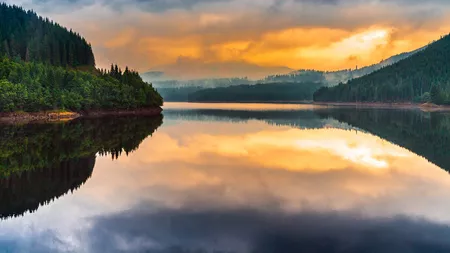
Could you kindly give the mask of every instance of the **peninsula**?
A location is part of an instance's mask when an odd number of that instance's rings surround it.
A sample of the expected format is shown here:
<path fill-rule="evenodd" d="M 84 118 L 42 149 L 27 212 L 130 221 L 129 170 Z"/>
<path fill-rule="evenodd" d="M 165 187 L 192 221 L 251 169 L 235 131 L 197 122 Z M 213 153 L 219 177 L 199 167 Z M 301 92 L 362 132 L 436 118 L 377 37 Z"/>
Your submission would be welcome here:
<path fill-rule="evenodd" d="M 26 11 L 19 7 L 0 3 L 0 118 L 14 119 L 21 118 L 31 119 L 70 118 L 88 115 L 125 114 L 160 114 L 163 100 L 157 91 L 150 84 L 143 81 L 137 72 L 126 67 L 123 69 L 116 65 L 112 65 L 108 70 L 96 68 L 94 55 L 91 46 L 81 35 L 58 24 L 31 11 Z"/>

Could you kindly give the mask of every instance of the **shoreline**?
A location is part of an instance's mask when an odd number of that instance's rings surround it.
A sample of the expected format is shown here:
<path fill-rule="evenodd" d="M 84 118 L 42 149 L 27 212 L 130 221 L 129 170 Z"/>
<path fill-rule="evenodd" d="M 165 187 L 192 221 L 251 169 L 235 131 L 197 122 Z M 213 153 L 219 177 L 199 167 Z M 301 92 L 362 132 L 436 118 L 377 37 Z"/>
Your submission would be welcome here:
<path fill-rule="evenodd" d="M 323 108 L 341 107 L 348 108 L 363 108 L 386 109 L 409 110 L 420 110 L 424 112 L 450 112 L 450 105 L 438 105 L 430 103 L 407 103 L 409 102 L 401 103 L 373 102 L 324 102 L 302 101 L 256 101 L 238 101 L 234 102 L 216 101 L 204 101 L 198 102 L 190 101 L 192 102 L 180 101 L 177 102 L 173 101 L 165 101 L 168 103 L 175 103 L 208 104 L 255 104 L 283 104 L 306 105 L 319 106 Z"/>
<path fill-rule="evenodd" d="M 64 111 L 59 112 L 57 111 L 28 112 L 22 112 L 0 113 L 0 123 L 14 123 L 25 124 L 33 122 L 61 122 L 70 121 L 75 119 L 84 117 L 89 118 L 93 118 L 113 116 L 128 116 L 132 115 L 153 116 L 157 116 L 161 114 L 163 110 L 160 106 L 156 108 L 142 108 L 131 110 L 102 110 L 82 111 L 78 112 Z"/>
<path fill-rule="evenodd" d="M 258 103 L 265 104 L 288 104 L 309 105 L 313 105 L 327 107 L 345 107 L 366 108 L 389 109 L 400 109 L 409 110 L 416 109 L 429 112 L 438 111 L 450 111 L 450 105 L 438 105 L 430 103 L 397 103 L 375 102 L 325 102 L 303 101 L 260 101 L 257 100 L 253 101 L 238 101 L 234 102 L 216 101 L 205 101 L 197 102 L 193 101 L 187 102 L 171 102 L 174 103 L 184 103 L 215 104 L 225 104 L 229 103 L 246 104 Z"/>
<path fill-rule="evenodd" d="M 396 103 L 374 102 L 313 102 L 312 105 L 317 105 L 331 107 L 345 107 L 364 108 L 387 109 L 399 109 L 408 110 L 415 109 L 427 112 L 442 111 L 450 111 L 450 106 L 444 105 L 439 105 L 428 103 L 421 104 L 417 103 Z"/>

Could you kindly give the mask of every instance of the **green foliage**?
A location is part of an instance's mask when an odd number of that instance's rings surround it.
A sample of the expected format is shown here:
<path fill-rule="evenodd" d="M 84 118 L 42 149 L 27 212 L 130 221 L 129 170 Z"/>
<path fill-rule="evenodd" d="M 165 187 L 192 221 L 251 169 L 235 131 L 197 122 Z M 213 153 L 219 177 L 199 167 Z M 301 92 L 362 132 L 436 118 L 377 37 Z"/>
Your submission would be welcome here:
<path fill-rule="evenodd" d="M 326 102 L 330 101 L 351 102 L 411 102 L 421 97 L 429 91 L 432 103 L 445 104 L 449 103 L 450 87 L 450 37 L 449 35 L 431 44 L 421 51 L 397 63 L 360 78 L 351 80 L 347 83 L 342 83 L 334 87 L 328 88 L 323 88 L 317 91 L 314 96 L 314 100 Z"/>
<path fill-rule="evenodd" d="M 416 96 L 413 101 L 413 102 L 418 103 L 429 103 L 433 102 L 431 100 L 431 96 L 429 92 L 426 92 L 424 93 L 420 96 Z"/>
<path fill-rule="evenodd" d="M 440 104 L 444 101 L 443 96 L 441 89 L 436 85 L 434 85 L 431 89 L 430 94 L 430 98 L 431 102 L 432 102 L 436 104 Z"/>
<path fill-rule="evenodd" d="M 116 65 L 118 71 L 110 72 L 102 71 L 96 75 L 91 73 L 67 69 L 39 63 L 15 61 L 3 56 L 0 60 L 0 112 L 26 111 L 31 112 L 35 111 L 65 109 L 74 111 L 89 110 L 132 109 L 146 107 L 156 107 L 162 105 L 162 98 L 150 84 L 143 82 L 138 73 L 127 69 L 122 73 Z"/>
<path fill-rule="evenodd" d="M 165 80 L 160 77 L 164 74 L 160 72 L 149 72 L 143 73 L 141 75 L 144 81 L 153 83 L 156 88 L 182 88 L 195 87 L 210 88 L 225 87 L 246 84 L 254 84 L 254 81 L 252 81 L 247 78 L 214 78 L 206 79 L 184 80 Z"/>
<path fill-rule="evenodd" d="M 58 66 L 66 66 L 73 67 L 85 65 L 95 67 L 95 61 L 91 46 L 87 41 L 78 34 L 63 27 L 47 19 L 40 17 L 31 11 L 26 11 L 19 7 L 0 3 L 0 56 L 7 56 L 15 60 L 34 61 L 45 63 Z"/>
<path fill-rule="evenodd" d="M 123 72 L 115 65 L 111 71 L 95 71 L 95 62 L 91 47 L 79 34 L 70 31 L 47 19 L 43 19 L 30 11 L 25 11 L 21 8 L 0 3 L 0 112 L 56 110 L 65 109 L 77 111 L 88 110 L 132 109 L 146 107 L 156 107 L 162 105 L 162 98 L 150 84 L 143 82 L 138 73 L 127 69 Z M 76 69 L 83 69 L 88 71 L 76 71 Z"/>
<path fill-rule="evenodd" d="M 268 83 L 282 82 L 283 83 L 291 82 L 304 83 L 326 83 L 325 72 L 313 70 L 300 70 L 298 71 L 293 73 L 281 75 L 282 74 L 276 75 L 272 75 L 265 78 L 264 81 Z"/>
<path fill-rule="evenodd" d="M 226 87 L 207 89 L 197 91 L 190 94 L 188 100 L 191 101 L 203 101 L 226 102 L 242 102 L 263 101 L 267 102 L 288 101 L 306 101 L 312 99 L 312 94 L 323 84 L 319 83 L 269 83 L 265 84 L 247 85 L 242 85 Z"/>

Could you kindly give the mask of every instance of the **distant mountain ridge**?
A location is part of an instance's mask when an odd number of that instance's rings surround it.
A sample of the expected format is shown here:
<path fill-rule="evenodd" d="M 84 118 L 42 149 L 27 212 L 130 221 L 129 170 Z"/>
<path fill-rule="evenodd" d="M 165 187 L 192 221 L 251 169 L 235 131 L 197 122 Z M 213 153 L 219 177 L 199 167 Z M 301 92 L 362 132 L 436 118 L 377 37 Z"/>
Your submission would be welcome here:
<path fill-rule="evenodd" d="M 423 103 L 430 102 L 437 104 L 450 104 L 450 35 L 446 35 L 439 40 L 432 43 L 418 52 L 394 64 L 385 67 L 374 72 L 356 79 L 351 80 L 344 84 L 340 84 L 334 87 L 324 87 L 320 89 L 315 93 L 313 100 L 323 102 L 419 102 Z"/>
<path fill-rule="evenodd" d="M 335 71 L 328 71 L 306 70 L 299 70 L 291 73 L 287 75 L 277 75 L 269 76 L 263 81 L 268 82 L 318 82 L 326 84 L 328 86 L 333 86 L 350 80 L 356 78 L 358 78 L 376 71 L 384 67 L 394 64 L 415 54 L 425 49 L 426 46 L 410 52 L 405 52 L 391 57 L 378 63 L 358 69 L 350 69 Z"/>
<path fill-rule="evenodd" d="M 261 79 L 272 73 L 285 74 L 292 72 L 294 70 L 284 66 L 263 66 L 242 61 L 209 62 L 205 62 L 197 59 L 192 59 L 188 57 L 180 57 L 174 63 L 155 67 L 148 71 L 140 74 L 145 81 L 150 82 L 157 86 L 159 81 L 170 81 L 187 82 L 195 80 L 233 79 L 234 78 L 246 78 L 254 80 Z"/>
<path fill-rule="evenodd" d="M 327 86 L 332 86 L 357 78 L 367 75 L 373 72 L 407 58 L 425 49 L 426 46 L 415 50 L 395 55 L 378 63 L 358 69 L 348 69 L 336 71 L 301 70 L 293 71 L 287 74 L 270 75 L 262 79 L 257 80 L 253 80 L 246 77 L 218 78 L 207 78 L 187 80 L 178 80 L 174 78 L 162 71 L 149 71 L 141 74 L 141 76 L 145 81 L 153 83 L 153 86 L 162 89 L 170 89 L 174 88 L 179 89 L 185 87 L 191 90 L 197 88 L 196 90 L 207 88 L 226 87 L 246 84 L 250 85 L 254 84 L 271 83 L 321 83 Z"/>
<path fill-rule="evenodd" d="M 141 74 L 144 79 L 152 79 L 154 86 L 166 101 L 174 102 L 195 101 L 232 101 L 239 102 L 246 101 L 250 98 L 261 102 L 268 101 L 273 101 L 273 97 L 276 97 L 271 89 L 285 89 L 290 87 L 290 92 L 305 92 L 308 94 L 295 94 L 295 99 L 285 95 L 277 97 L 277 101 L 285 101 L 285 99 L 306 101 L 313 100 L 312 94 L 320 88 L 324 86 L 330 87 L 371 73 L 405 59 L 427 48 L 423 47 L 416 50 L 395 55 L 378 63 L 359 69 L 328 72 L 313 70 L 301 70 L 289 73 L 291 74 L 269 76 L 261 80 L 250 80 L 247 78 L 231 78 L 203 79 L 186 81 L 180 80 L 166 80 L 167 76 L 162 72 L 154 71 Z M 247 97 L 234 95 L 233 94 L 246 91 Z M 253 96 L 248 92 L 251 91 L 259 94 L 257 97 Z M 307 84 L 311 86 L 312 90 L 307 88 L 302 84 Z M 292 86 L 295 84 L 303 88 Z M 267 100 L 260 100 L 265 97 Z M 283 85 L 287 83 L 291 86 Z"/>

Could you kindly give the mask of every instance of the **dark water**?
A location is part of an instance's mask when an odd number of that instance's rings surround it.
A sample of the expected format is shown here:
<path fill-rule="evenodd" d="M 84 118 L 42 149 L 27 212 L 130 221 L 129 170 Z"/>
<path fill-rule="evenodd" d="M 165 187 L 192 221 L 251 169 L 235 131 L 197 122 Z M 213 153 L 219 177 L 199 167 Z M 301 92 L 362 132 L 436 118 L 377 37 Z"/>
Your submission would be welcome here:
<path fill-rule="evenodd" d="M 81 119 L 66 123 L 20 125 L 0 125 L 0 252 L 227 252 L 383 252 L 450 252 L 450 114 L 395 110 L 355 109 L 327 109 L 308 106 L 286 105 L 223 105 L 167 104 L 163 118 L 127 117 L 123 118 Z"/>

